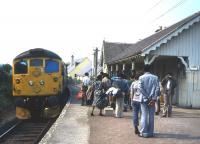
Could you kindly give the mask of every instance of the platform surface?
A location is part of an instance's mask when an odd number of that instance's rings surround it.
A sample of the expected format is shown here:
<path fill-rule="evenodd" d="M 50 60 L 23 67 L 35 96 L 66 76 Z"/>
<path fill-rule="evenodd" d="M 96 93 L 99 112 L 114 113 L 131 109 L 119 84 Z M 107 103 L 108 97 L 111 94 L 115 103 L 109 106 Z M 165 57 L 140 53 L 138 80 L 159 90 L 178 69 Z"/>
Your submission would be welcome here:
<path fill-rule="evenodd" d="M 155 116 L 155 137 L 151 138 L 141 138 L 134 134 L 133 124 L 132 119 L 132 111 L 124 112 L 124 118 L 116 118 L 112 116 L 99 116 L 99 110 L 95 109 L 94 116 L 90 116 L 91 108 L 90 106 L 81 106 L 80 101 L 76 101 L 75 96 L 72 100 L 72 104 L 66 106 L 60 116 L 56 122 L 45 136 L 40 143 L 43 144 L 151 144 L 149 143 L 156 144 L 200 144 L 200 110 L 192 109 L 186 109 L 174 107 L 172 117 L 168 118 L 163 118 L 159 116 Z"/>

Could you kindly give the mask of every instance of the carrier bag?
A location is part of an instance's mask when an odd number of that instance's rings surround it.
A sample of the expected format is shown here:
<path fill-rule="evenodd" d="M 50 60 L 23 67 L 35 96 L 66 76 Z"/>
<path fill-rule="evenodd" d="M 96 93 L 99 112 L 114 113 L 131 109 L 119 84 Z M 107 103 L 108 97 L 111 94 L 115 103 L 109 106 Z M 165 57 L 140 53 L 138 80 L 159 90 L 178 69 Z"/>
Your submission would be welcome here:
<path fill-rule="evenodd" d="M 78 100 L 81 100 L 83 96 L 83 91 L 82 90 L 78 92 L 76 96 L 77 101 Z"/>

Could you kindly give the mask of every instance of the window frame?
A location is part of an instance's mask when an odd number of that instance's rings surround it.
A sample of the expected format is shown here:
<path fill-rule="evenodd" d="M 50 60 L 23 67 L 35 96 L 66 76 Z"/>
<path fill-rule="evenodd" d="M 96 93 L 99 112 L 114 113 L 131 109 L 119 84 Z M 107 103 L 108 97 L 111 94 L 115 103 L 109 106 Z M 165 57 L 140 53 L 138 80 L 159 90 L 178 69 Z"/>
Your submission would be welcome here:
<path fill-rule="evenodd" d="M 60 62 L 58 60 L 54 59 L 45 59 L 44 66 L 44 72 L 48 74 L 55 73 L 59 73 L 60 71 Z M 57 71 L 54 70 L 50 72 L 46 70 L 46 66 L 48 60 L 49 61 L 56 62 L 57 64 Z"/>
<path fill-rule="evenodd" d="M 29 63 L 28 59 L 21 59 L 14 62 L 14 74 L 27 74 L 29 73 Z M 21 73 L 23 72 L 19 73 L 19 72 L 16 73 L 17 69 L 16 71 L 17 66 L 16 65 L 17 63 L 20 64 L 20 62 L 25 62 L 26 63 L 25 67 L 26 65 L 26 72 Z M 21 63 L 21 65 L 22 65 L 22 64 Z M 19 66 L 18 65 L 18 67 L 19 67 Z M 21 69 L 21 68 L 20 67 L 20 69 Z"/>
<path fill-rule="evenodd" d="M 32 67 L 43 67 L 44 65 L 44 59 L 42 58 L 33 58 L 29 60 L 29 66 Z M 38 65 L 34 66 L 36 65 L 31 65 L 32 63 L 31 64 L 32 60 L 41 60 L 42 64 L 40 65 Z"/>

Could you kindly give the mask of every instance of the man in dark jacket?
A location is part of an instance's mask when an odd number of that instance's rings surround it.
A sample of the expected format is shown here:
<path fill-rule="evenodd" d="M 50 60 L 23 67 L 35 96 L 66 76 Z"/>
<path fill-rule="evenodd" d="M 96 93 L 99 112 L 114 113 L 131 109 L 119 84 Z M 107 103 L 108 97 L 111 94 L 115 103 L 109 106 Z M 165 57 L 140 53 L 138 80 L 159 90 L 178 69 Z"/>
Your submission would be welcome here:
<path fill-rule="evenodd" d="M 161 83 L 162 87 L 163 87 L 164 97 L 164 104 L 162 117 L 166 117 L 166 116 L 170 117 L 172 112 L 172 99 L 174 94 L 174 90 L 177 84 L 176 83 L 175 79 L 173 78 L 171 73 L 168 73 L 164 78 Z"/>
<path fill-rule="evenodd" d="M 111 79 L 112 81 L 112 87 L 114 87 L 118 89 L 119 89 L 119 91 L 116 97 L 116 102 L 115 117 L 121 118 L 122 116 L 123 118 L 123 110 L 124 102 L 124 98 L 126 91 L 127 87 L 126 89 L 127 84 L 123 78 L 123 74 L 122 73 L 118 73 L 117 75 L 118 76 Z"/>

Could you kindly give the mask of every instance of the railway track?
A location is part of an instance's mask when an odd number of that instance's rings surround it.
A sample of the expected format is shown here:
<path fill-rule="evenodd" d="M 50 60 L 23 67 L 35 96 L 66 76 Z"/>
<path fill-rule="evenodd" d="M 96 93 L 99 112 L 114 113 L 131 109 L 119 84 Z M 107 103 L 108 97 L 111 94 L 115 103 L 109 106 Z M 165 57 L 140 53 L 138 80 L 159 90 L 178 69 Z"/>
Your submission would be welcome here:
<path fill-rule="evenodd" d="M 35 120 L 23 120 L 25 121 L 18 120 L 14 120 L 7 125 L 3 128 L 0 128 L 3 130 L 0 130 L 0 144 L 38 144 L 42 138 L 53 124 L 56 120 L 58 118 L 53 118 L 55 119 L 43 120 L 45 119 Z M 71 98 L 70 96 L 66 104 L 67 105 L 69 106 L 71 102 Z"/>
<path fill-rule="evenodd" d="M 7 144 L 23 144 L 21 143 L 30 144 L 37 144 L 50 127 L 53 123 L 56 120 L 54 119 L 50 119 L 52 120 L 47 120 L 33 121 L 27 120 L 29 121 L 21 121 L 16 123 L 8 130 L 2 134 L 1 133 L 0 139 L 0 143 Z"/>

